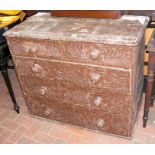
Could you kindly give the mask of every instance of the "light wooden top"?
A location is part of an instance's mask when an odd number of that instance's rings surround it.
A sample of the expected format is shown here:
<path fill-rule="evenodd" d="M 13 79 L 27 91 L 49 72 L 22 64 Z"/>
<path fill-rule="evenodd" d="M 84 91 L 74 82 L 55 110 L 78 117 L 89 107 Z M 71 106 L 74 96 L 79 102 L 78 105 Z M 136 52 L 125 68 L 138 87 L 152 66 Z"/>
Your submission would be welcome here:
<path fill-rule="evenodd" d="M 8 31 L 5 34 L 6 37 L 18 37 L 42 39 L 60 40 L 69 41 L 96 42 L 94 43 L 116 44 L 135 46 L 135 45 L 139 44 L 140 40 L 143 35 L 148 21 L 146 19 L 144 23 L 142 23 L 138 20 L 134 19 L 135 20 L 121 19 L 106 19 L 86 18 L 82 18 L 60 17 L 51 17 L 49 13 L 39 13 L 35 15 L 27 19 L 27 20 Z"/>

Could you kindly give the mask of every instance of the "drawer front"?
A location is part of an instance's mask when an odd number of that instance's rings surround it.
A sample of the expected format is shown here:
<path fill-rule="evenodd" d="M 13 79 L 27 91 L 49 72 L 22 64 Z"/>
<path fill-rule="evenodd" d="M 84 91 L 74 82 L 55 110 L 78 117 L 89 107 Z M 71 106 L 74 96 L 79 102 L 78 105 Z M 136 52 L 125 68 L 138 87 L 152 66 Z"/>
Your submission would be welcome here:
<path fill-rule="evenodd" d="M 129 115 L 131 107 L 131 95 L 123 92 L 118 92 L 112 89 L 103 88 L 98 89 L 99 87 L 96 88 L 95 86 L 91 88 L 89 86 L 85 85 L 84 86 L 76 83 L 75 81 L 73 84 L 72 80 L 56 80 L 56 79 L 53 75 L 51 70 L 46 70 L 46 68 L 39 63 L 37 63 L 40 67 L 41 69 L 45 71 L 45 73 L 35 72 L 33 71 L 38 71 L 37 69 L 33 68 L 34 62 L 32 59 L 30 60 L 18 58 L 14 58 L 15 63 L 16 65 L 17 73 L 25 95 L 26 96 L 34 97 L 40 99 L 44 99 L 44 103 L 51 101 L 59 101 L 65 104 L 65 103 L 69 103 L 75 105 L 80 105 L 84 107 L 89 107 L 92 109 L 98 109 L 96 110 L 102 109 L 102 111 L 124 116 Z M 47 69 L 50 69 L 56 65 L 51 65 L 51 67 L 47 65 L 48 67 Z M 28 66 L 26 67 L 24 69 L 24 66 Z"/>
<path fill-rule="evenodd" d="M 125 117 L 122 117 L 108 113 L 102 113 L 104 112 L 100 110 L 98 111 L 94 110 L 90 110 L 89 108 L 76 105 L 67 104 L 63 104 L 58 102 L 52 101 L 47 105 L 44 104 L 44 100 L 38 100 L 29 97 L 27 100 L 28 108 L 31 114 L 42 117 L 66 123 L 73 125 L 80 126 L 82 127 L 100 131 L 118 135 L 120 136 L 131 137 L 130 123 L 129 118 Z"/>
<path fill-rule="evenodd" d="M 126 46 L 111 45 L 90 43 L 74 42 L 62 42 L 62 49 L 63 59 L 67 61 L 71 61 L 85 63 L 89 63 L 99 65 L 110 66 L 115 67 L 126 68 L 130 68 L 131 66 L 131 61 L 132 55 L 131 57 L 132 51 L 135 48 Z"/>
<path fill-rule="evenodd" d="M 35 40 L 30 39 L 26 39 L 8 38 L 9 47 L 11 50 L 11 54 L 20 56 L 37 57 L 50 59 L 54 59 L 73 62 L 83 63 L 87 63 L 107 66 L 125 68 L 131 68 L 132 51 L 134 50 L 134 47 L 123 46 L 115 45 L 110 45 L 93 43 L 73 42 L 58 41 L 46 40 L 39 40 L 35 39 Z"/>
<path fill-rule="evenodd" d="M 60 43 L 58 41 L 42 40 L 23 39 L 13 38 L 8 38 L 8 40 L 9 48 L 11 49 L 11 53 L 14 55 L 22 56 L 35 57 L 45 58 L 52 59 L 50 58 L 57 59 L 62 59 L 62 56 L 60 47 Z"/>
<path fill-rule="evenodd" d="M 99 90 L 103 90 L 105 89 L 115 91 L 117 92 L 130 93 L 130 72 L 125 70 L 118 70 L 110 69 L 84 65 L 82 65 L 71 63 L 64 63 L 57 61 L 47 61 L 32 59 L 16 58 L 14 57 L 16 67 L 18 71 L 18 73 L 23 74 L 27 74 L 31 77 L 35 77 L 40 79 L 43 81 L 48 81 L 52 83 L 54 79 L 54 81 L 60 81 L 66 83 L 67 85 L 71 85 L 77 87 L 81 87 L 82 89 L 89 88 Z"/>

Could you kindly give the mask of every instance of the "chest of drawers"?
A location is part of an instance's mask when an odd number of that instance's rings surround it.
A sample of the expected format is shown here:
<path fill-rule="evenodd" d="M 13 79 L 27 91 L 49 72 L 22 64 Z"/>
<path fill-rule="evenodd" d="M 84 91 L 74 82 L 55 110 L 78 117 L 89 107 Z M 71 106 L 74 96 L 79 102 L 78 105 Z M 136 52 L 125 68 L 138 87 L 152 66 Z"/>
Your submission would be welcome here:
<path fill-rule="evenodd" d="M 30 113 L 34 115 L 62 122 L 112 134 L 128 138 L 131 138 L 141 101 L 142 97 L 143 75 L 144 34 L 147 20 L 142 23 L 137 20 L 116 19 L 118 20 L 103 19 L 69 18 L 50 17 L 50 14 L 44 13 L 39 13 L 6 33 L 5 35 L 9 45 L 21 87 Z"/>

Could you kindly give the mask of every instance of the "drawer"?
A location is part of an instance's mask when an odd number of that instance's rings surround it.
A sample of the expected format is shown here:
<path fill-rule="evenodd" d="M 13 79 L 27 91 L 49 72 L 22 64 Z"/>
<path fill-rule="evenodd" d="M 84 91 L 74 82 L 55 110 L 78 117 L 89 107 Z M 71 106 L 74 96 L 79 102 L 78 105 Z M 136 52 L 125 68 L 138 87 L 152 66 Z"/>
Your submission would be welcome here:
<path fill-rule="evenodd" d="M 10 50 L 13 55 L 23 56 L 32 57 L 36 57 L 52 59 L 61 59 L 62 57 L 60 46 L 60 42 L 58 41 L 43 40 L 39 40 L 35 39 L 36 40 L 28 39 L 24 39 L 12 38 L 8 38 L 8 42 Z"/>
<path fill-rule="evenodd" d="M 129 137 L 131 136 L 130 123 L 130 119 L 127 117 L 122 117 L 109 113 L 105 113 L 101 110 L 91 110 L 87 107 L 77 106 L 79 105 L 64 104 L 57 102 L 51 102 L 45 105 L 43 100 L 43 103 L 42 100 L 37 100 L 33 98 L 27 98 L 27 102 L 29 110 L 31 114 L 52 120 L 54 120 L 69 124 L 91 129 L 118 135 L 121 136 Z"/>
<path fill-rule="evenodd" d="M 75 87 L 88 88 L 92 89 L 103 90 L 105 89 L 115 91 L 117 92 L 130 93 L 130 72 L 127 70 L 120 70 L 107 68 L 97 67 L 86 65 L 81 65 L 74 63 L 68 63 L 56 61 L 51 61 L 35 59 L 27 59 L 14 57 L 14 60 L 18 74 L 23 75 L 27 74 L 31 77 L 39 78 L 43 81 L 48 81 L 52 83 L 54 79 L 54 81 L 60 81 L 66 83 L 67 85 L 71 85 Z"/>
<path fill-rule="evenodd" d="M 131 68 L 131 62 L 132 54 L 135 49 L 132 47 L 117 45 L 111 45 L 103 44 L 91 43 L 73 42 L 62 42 L 62 48 L 63 60 L 68 61 L 78 62 L 85 63 L 89 63 L 99 65 L 115 67 L 126 68 Z"/>
<path fill-rule="evenodd" d="M 38 40 L 26 39 L 8 38 L 9 48 L 11 49 L 11 53 L 14 55 L 21 56 L 36 57 L 43 58 L 60 60 L 74 62 L 83 63 L 87 63 L 99 65 L 115 67 L 124 68 L 131 68 L 131 61 L 133 50 L 135 50 L 134 47 L 123 46 L 119 45 L 113 45 L 101 44 L 93 43 L 73 42 L 58 41 L 48 40 Z"/>

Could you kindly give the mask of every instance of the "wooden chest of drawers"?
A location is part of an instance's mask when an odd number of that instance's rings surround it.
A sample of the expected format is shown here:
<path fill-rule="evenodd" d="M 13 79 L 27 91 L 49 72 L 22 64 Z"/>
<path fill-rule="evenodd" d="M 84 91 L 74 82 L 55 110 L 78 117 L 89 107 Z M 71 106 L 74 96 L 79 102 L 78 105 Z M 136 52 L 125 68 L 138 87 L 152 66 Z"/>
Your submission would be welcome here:
<path fill-rule="evenodd" d="M 128 138 L 131 138 L 141 101 L 142 97 L 143 75 L 144 34 L 147 21 L 141 23 L 137 20 L 117 19 L 119 20 L 103 19 L 67 18 L 50 17 L 50 14 L 44 13 L 39 13 L 6 33 L 7 40 L 9 45 L 21 87 L 30 113 L 42 117 L 62 122 L 108 133 Z"/>

